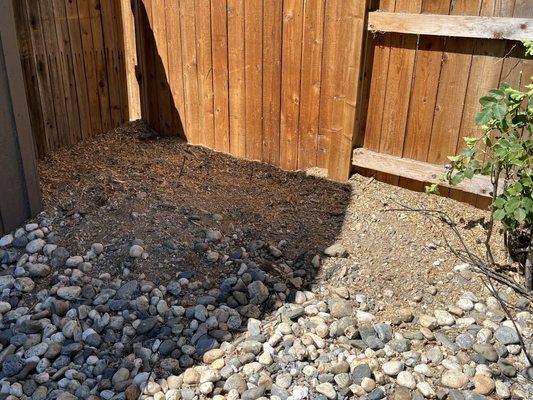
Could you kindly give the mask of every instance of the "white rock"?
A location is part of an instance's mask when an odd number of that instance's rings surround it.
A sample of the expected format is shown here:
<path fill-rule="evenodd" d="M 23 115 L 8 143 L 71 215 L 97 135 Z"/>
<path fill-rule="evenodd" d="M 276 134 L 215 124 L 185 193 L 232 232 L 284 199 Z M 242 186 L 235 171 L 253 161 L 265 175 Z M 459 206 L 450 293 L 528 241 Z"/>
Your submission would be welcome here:
<path fill-rule="evenodd" d="M 11 245 L 12 241 L 13 243 L 14 238 L 12 234 L 8 234 L 0 238 L 0 247 L 5 247 Z"/>
<path fill-rule="evenodd" d="M 455 323 L 455 319 L 452 314 L 451 314 L 447 311 L 438 309 L 434 311 L 435 318 L 436 316 L 437 321 L 440 326 L 451 326 Z"/>
<path fill-rule="evenodd" d="M 441 381 L 443 385 L 449 388 L 459 389 L 465 386 L 468 382 L 468 378 L 465 374 L 460 371 L 456 370 L 449 370 L 444 373 L 441 378 Z"/>
<path fill-rule="evenodd" d="M 12 307 L 11 308 L 11 304 L 7 302 L 0 301 L 0 314 L 3 314 L 10 311 Z"/>
<path fill-rule="evenodd" d="M 398 375 L 398 373 L 404 369 L 404 363 L 400 361 L 393 360 L 393 361 L 386 362 L 382 365 L 382 369 L 385 374 L 389 376 L 394 376 Z"/>
<path fill-rule="evenodd" d="M 474 303 L 472 300 L 468 299 L 465 297 L 461 298 L 463 299 L 456 300 L 458 301 L 454 304 L 462 310 L 465 311 L 470 311 L 474 309 Z"/>
<path fill-rule="evenodd" d="M 419 324 L 422 326 L 431 330 L 435 329 L 438 327 L 438 323 L 436 318 L 432 316 L 425 314 L 423 314 L 419 316 Z"/>
<path fill-rule="evenodd" d="M 425 398 L 435 398 L 436 396 L 435 392 L 428 382 L 422 381 L 416 384 L 417 388 Z"/>
<path fill-rule="evenodd" d="M 130 247 L 129 253 L 130 257 L 135 258 L 140 258 L 142 255 L 144 251 L 143 247 L 142 247 L 139 245 L 134 245 Z"/>
<path fill-rule="evenodd" d="M 376 385 L 376 383 L 373 379 L 366 377 L 364 377 L 361 382 L 361 387 L 368 393 L 375 389 Z"/>
<path fill-rule="evenodd" d="M 327 383 L 322 383 L 316 386 L 315 389 L 317 392 L 322 394 L 331 400 L 336 399 L 337 395 L 335 390 L 332 384 L 325 382 Z"/>
<path fill-rule="evenodd" d="M 509 387 L 504 382 L 497 380 L 495 383 L 495 387 L 497 396 L 500 398 L 506 399 L 511 397 L 511 393 Z"/>
<path fill-rule="evenodd" d="M 414 377 L 410 372 L 406 371 L 400 371 L 397 377 L 397 383 L 402 386 L 406 387 L 412 390 L 416 387 L 416 381 Z"/>
<path fill-rule="evenodd" d="M 356 315 L 356 317 L 359 323 L 363 324 L 368 323 L 366 324 L 371 323 L 375 320 L 375 316 L 372 314 L 371 313 L 359 310 L 357 310 Z"/>

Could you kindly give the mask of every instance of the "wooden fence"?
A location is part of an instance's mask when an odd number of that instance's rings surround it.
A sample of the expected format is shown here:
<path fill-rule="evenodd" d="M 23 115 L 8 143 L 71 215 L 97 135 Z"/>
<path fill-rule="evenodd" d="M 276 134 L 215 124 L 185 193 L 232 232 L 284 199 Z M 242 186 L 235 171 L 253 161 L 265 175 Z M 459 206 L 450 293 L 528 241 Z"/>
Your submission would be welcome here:
<path fill-rule="evenodd" d="M 14 0 L 31 117 L 39 153 L 43 155 L 61 145 L 67 145 L 116 126 L 123 121 L 142 116 L 164 135 L 182 135 L 190 142 L 249 159 L 261 160 L 290 170 L 316 167 L 327 168 L 329 177 L 342 180 L 349 178 L 353 147 L 360 147 L 353 163 L 359 168 L 361 159 L 378 171 L 377 178 L 419 190 L 424 184 L 410 180 L 414 174 L 402 175 L 391 157 L 385 164 L 372 157 L 372 152 L 431 164 L 430 171 L 462 147 L 461 137 L 475 135 L 474 116 L 479 108 L 478 99 L 486 90 L 502 81 L 518 84 L 533 74 L 533 61 L 524 59 L 522 46 L 512 38 L 532 38 L 533 2 L 526 0 L 121 0 Z M 451 196 L 474 202 L 473 196 L 452 192 Z M 392 170 L 381 171 L 388 164 Z"/>
<path fill-rule="evenodd" d="M 105 132 L 129 119 L 121 12 L 120 0 L 14 0 L 13 2 L 27 94 L 32 125 L 39 154 L 45 155 L 61 146 L 68 146 L 98 133 Z"/>
<path fill-rule="evenodd" d="M 364 78 L 366 85 L 363 91 L 368 100 L 365 109 L 365 123 L 358 139 L 358 144 L 371 151 L 436 164 L 446 164 L 448 155 L 455 154 L 463 145 L 462 137 L 480 134 L 473 121 L 480 108 L 478 99 L 490 89 L 503 81 L 516 85 L 529 83 L 529 77 L 533 76 L 533 59 L 526 60 L 523 47 L 519 42 L 484 38 L 493 26 L 498 26 L 498 20 L 483 20 L 471 31 L 464 17 L 457 25 L 454 19 L 441 19 L 423 14 L 438 14 L 458 16 L 533 18 L 533 2 L 525 0 L 442 0 L 437 1 L 405 0 L 382 0 L 379 5 L 380 10 L 395 13 L 392 21 L 380 13 L 370 13 L 369 29 L 394 32 L 377 34 L 369 37 L 368 54 Z M 513 20 L 504 20 L 508 30 L 518 36 L 531 39 L 532 19 L 513 26 Z M 392 175 L 378 174 L 378 179 L 415 189 L 422 189 L 423 183 Z M 451 196 L 466 201 L 477 202 L 475 195 L 452 190 Z M 423 33 L 429 19 L 433 35 L 416 35 L 404 33 L 413 28 Z M 505 29 L 499 27 L 492 37 L 505 37 Z M 530 29 L 525 33 L 518 28 L 522 24 Z M 397 13 L 410 13 L 419 15 L 402 16 Z M 448 25 L 455 32 L 446 31 Z M 474 23 L 480 19 L 472 18 Z M 450 35 L 462 37 L 446 37 Z"/>
<path fill-rule="evenodd" d="M 23 221 L 40 211 L 41 203 L 35 162 L 33 142 L 20 59 L 12 7 L 10 2 L 4 1 L 0 3 L 0 189 L 0 236 L 16 227 Z"/>
<path fill-rule="evenodd" d="M 365 2 L 337 0 L 246 0 L 188 1 L 136 0 L 139 55 L 141 62 L 143 114 L 156 129 L 167 135 L 182 131 L 189 142 L 203 145 L 241 157 L 268 162 L 291 170 L 319 166 L 334 170 L 345 160 L 343 169 L 348 170 L 355 116 L 355 99 L 365 16 Z"/>

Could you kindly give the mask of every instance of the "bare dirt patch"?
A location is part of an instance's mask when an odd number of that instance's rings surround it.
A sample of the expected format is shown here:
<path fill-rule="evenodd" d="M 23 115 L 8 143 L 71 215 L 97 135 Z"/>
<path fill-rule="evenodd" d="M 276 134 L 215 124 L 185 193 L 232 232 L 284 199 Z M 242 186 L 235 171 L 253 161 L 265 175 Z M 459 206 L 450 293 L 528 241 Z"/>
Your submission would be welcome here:
<path fill-rule="evenodd" d="M 198 279 L 209 281 L 211 285 L 219 282 L 230 272 L 223 262 L 210 263 L 195 245 L 203 241 L 206 229 L 215 228 L 235 239 L 227 245 L 229 254 L 257 239 L 280 248 L 295 267 L 308 265 L 313 256 L 332 244 L 341 243 L 348 249 L 349 257 L 326 259 L 317 275 L 313 274 L 307 283 L 318 285 L 325 296 L 342 283 L 351 293 L 364 294 L 379 300 L 375 310 L 382 317 L 393 317 L 399 307 L 449 304 L 459 296 L 456 289 L 480 291 L 479 282 L 454 276 L 449 272 L 460 262 L 444 248 L 440 230 L 418 214 L 382 211 L 400 204 L 443 210 L 456 220 L 467 244 L 481 255 L 483 251 L 481 243 L 487 212 L 453 200 L 410 191 L 356 175 L 345 185 L 301 172 L 290 173 L 262 163 L 241 160 L 197 146 L 191 146 L 176 138 L 138 140 L 138 134 L 145 129 L 141 123 L 130 123 L 115 131 L 87 141 L 73 148 L 61 150 L 39 164 L 45 205 L 61 223 L 56 228 L 61 244 L 73 253 L 83 253 L 94 241 L 106 245 L 106 259 L 95 265 L 98 272 L 118 273 L 127 266 L 133 275 L 143 273 L 157 283 L 163 283 L 180 271 L 193 271 Z M 148 259 L 132 262 L 128 255 L 129 246 L 134 238 L 142 239 L 149 254 Z M 270 272 L 279 270 L 274 257 L 265 257 L 260 267 Z M 504 257 L 501 248 L 497 246 L 498 257 Z M 495 243 L 501 238 L 496 234 Z"/>

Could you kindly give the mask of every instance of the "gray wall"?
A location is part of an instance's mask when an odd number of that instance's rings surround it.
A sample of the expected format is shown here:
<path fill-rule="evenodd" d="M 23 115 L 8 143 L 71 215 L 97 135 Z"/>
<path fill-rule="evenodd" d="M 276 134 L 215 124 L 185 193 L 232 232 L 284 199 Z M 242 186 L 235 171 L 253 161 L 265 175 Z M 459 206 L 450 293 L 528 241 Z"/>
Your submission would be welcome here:
<path fill-rule="evenodd" d="M 0 2 L 0 235 L 10 231 L 41 210 L 41 202 L 34 148 L 19 54 L 11 1 L 4 0 Z"/>

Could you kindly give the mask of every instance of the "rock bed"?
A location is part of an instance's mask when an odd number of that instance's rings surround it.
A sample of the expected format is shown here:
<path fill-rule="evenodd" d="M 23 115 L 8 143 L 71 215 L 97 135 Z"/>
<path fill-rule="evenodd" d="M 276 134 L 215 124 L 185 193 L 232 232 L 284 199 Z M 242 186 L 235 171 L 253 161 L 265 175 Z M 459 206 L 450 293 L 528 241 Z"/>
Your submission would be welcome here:
<path fill-rule="evenodd" d="M 518 335 L 494 297 L 465 292 L 456 303 L 422 314 L 411 308 L 397 309 L 390 321 L 377 321 L 374 298 L 350 292 L 339 280 L 336 288 L 311 283 L 326 256 L 332 259 L 346 255 L 346 249 L 337 244 L 299 261 L 284 259 L 284 241 L 275 244 L 254 240 L 241 247 L 236 245 L 240 231 L 224 232 L 207 228 L 201 240 L 195 241 L 194 250 L 209 264 L 222 263 L 234 271 L 216 287 L 192 271 L 178 271 L 174 279 L 159 286 L 142 274 L 130 279 L 130 269 L 124 265 L 120 276 L 95 271 L 93 265 L 106 257 L 106 244 L 94 243 L 84 255 L 74 255 L 58 245 L 52 222 L 43 214 L 38 220 L 0 239 L 0 292 L 1 397 L 13 399 L 75 399 L 191 399 L 200 398 L 235 399 L 345 399 L 349 398 L 440 399 L 529 398 L 533 397 L 532 373 L 518 343 Z M 521 298 L 512 300 L 517 308 L 516 321 L 530 349 L 533 323 L 528 303 Z M 127 246 L 131 265 L 151 255 L 142 240 L 136 239 Z M 272 260 L 276 268 L 266 273 L 259 266 L 264 259 Z M 458 275 L 470 269 L 466 264 L 454 268 Z"/>

